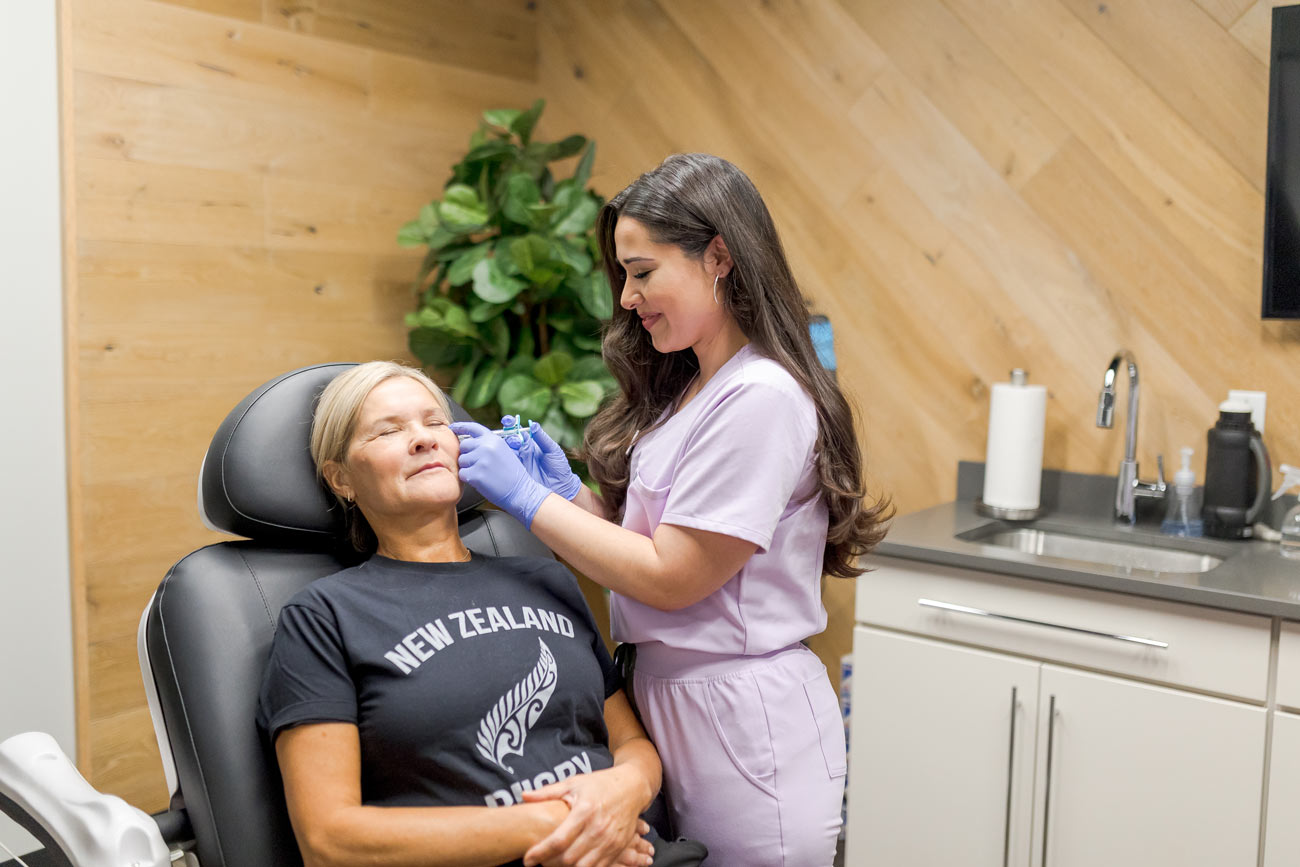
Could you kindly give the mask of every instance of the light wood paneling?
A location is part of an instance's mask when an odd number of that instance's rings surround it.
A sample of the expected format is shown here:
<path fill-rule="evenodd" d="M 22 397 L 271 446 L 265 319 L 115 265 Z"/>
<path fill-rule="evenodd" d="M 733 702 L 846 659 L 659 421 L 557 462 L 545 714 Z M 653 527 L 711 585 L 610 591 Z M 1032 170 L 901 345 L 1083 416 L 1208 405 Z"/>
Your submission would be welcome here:
<path fill-rule="evenodd" d="M 1136 352 L 1144 381 L 1138 455 L 1148 475 L 1157 456 L 1191 444 L 1202 467 L 1205 434 L 1230 386 L 1270 392 L 1267 441 L 1279 461 L 1300 453 L 1295 367 L 1300 361 L 1300 326 L 1259 320 L 1269 10 L 1283 0 L 787 0 L 732 4 L 658 0 L 555 0 L 541 5 L 539 82 L 570 123 L 600 142 L 602 190 L 609 195 L 673 151 L 708 150 L 730 159 L 751 175 L 768 202 L 805 293 L 836 325 L 840 382 L 857 403 L 873 486 L 891 493 L 904 514 L 952 498 L 958 459 L 983 459 L 990 384 L 1021 365 L 1050 390 L 1044 463 L 1073 471 L 1111 473 L 1122 456 L 1122 433 L 1095 428 L 1096 397 L 1106 363 L 1121 344 Z M 831 624 L 812 644 L 834 671 L 849 644 L 854 582 L 827 581 L 825 595 Z"/>
<path fill-rule="evenodd" d="M 904 514 L 952 498 L 957 460 L 983 458 L 990 385 L 1020 365 L 1050 389 L 1045 463 L 1073 471 L 1113 473 L 1123 435 L 1093 426 L 1102 369 L 1120 344 L 1137 353 L 1144 381 L 1139 456 L 1149 475 L 1156 454 L 1198 448 L 1229 386 L 1269 391 L 1268 443 L 1279 461 L 1300 454 L 1300 326 L 1258 320 L 1269 13 L 1278 0 L 778 0 L 712 4 L 682 0 L 437 0 L 64 0 L 65 124 L 68 151 L 70 408 L 75 600 L 84 642 L 78 658 L 81 761 L 93 781 L 150 810 L 162 806 L 161 777 L 134 671 L 132 636 L 141 606 L 171 562 L 211 538 L 193 515 L 194 474 L 212 428 L 251 386 L 301 363 L 401 355 L 415 259 L 391 243 L 397 226 L 440 187 L 482 108 L 549 100 L 545 131 L 587 133 L 599 143 L 593 185 L 608 196 L 673 151 L 714 151 L 751 174 L 772 210 L 805 293 L 836 325 L 841 384 L 857 406 L 873 489 L 890 492 Z M 849 642 L 854 582 L 827 581 L 828 631 L 812 643 L 834 671 Z"/>
<path fill-rule="evenodd" d="M 287 370 L 319 361 L 407 357 L 403 314 L 412 308 L 411 284 L 421 254 L 396 247 L 396 230 L 438 192 L 485 108 L 528 106 L 536 96 L 536 21 L 527 3 L 508 0 L 439 3 L 344 0 L 286 5 L 260 0 L 63 0 L 63 24 L 67 213 L 70 474 L 78 653 L 79 764 L 94 784 L 150 811 L 165 807 L 166 797 L 136 659 L 135 634 L 142 607 L 169 567 L 188 552 L 218 538 L 200 525 L 194 504 L 197 472 L 209 439 L 226 412 L 256 385 Z"/>
<path fill-rule="evenodd" d="M 537 64 L 537 45 L 535 35 L 535 0 L 313 0 L 264 0 L 264 20 L 268 23 L 326 39 L 343 41 L 385 52 L 406 54 L 417 58 L 519 78 L 535 77 Z"/>

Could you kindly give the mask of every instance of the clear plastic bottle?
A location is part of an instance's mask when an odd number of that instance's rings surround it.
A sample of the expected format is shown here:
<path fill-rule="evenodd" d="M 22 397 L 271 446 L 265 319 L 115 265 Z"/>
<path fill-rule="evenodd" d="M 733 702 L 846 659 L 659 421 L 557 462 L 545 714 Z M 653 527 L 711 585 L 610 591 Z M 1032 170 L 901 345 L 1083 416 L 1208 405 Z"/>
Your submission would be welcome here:
<path fill-rule="evenodd" d="M 1161 531 L 1166 534 L 1187 537 L 1199 537 L 1203 535 L 1203 524 L 1199 499 L 1197 495 L 1195 474 L 1190 465 L 1190 461 L 1194 450 L 1190 447 L 1185 447 L 1180 450 L 1182 465 L 1174 477 L 1174 484 L 1168 495 L 1169 502 L 1166 514 L 1161 526 Z"/>
<path fill-rule="evenodd" d="M 1286 513 L 1280 527 L 1280 552 L 1284 557 L 1300 560 L 1300 502 Z M 1284 463 L 1280 469 L 1284 476 L 1282 484 L 1272 496 L 1275 501 L 1293 487 L 1300 486 L 1300 469 Z"/>

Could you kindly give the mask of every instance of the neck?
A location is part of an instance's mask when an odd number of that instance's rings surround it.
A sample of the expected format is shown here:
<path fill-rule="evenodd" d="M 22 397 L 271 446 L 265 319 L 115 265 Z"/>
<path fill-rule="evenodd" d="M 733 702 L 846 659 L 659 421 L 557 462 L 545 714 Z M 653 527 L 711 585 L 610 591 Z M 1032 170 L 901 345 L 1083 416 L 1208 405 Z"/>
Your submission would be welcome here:
<path fill-rule="evenodd" d="M 749 341 L 733 318 L 727 316 L 723 325 L 716 333 L 697 342 L 692 348 L 700 367 L 698 385 L 702 386 Z"/>
<path fill-rule="evenodd" d="M 469 552 L 459 537 L 456 510 L 452 505 L 435 511 L 373 519 L 367 516 L 378 540 L 377 554 L 396 560 L 435 563 L 469 560 Z"/>

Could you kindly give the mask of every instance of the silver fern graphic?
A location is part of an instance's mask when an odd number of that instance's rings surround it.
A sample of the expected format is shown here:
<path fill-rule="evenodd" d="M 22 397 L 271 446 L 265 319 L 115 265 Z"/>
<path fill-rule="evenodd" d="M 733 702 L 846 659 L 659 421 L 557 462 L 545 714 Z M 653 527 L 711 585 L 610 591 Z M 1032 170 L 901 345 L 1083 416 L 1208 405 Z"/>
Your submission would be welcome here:
<path fill-rule="evenodd" d="M 513 775 L 513 768 L 505 764 L 505 756 L 512 754 L 522 756 L 524 743 L 528 733 L 548 703 L 558 681 L 558 671 L 555 658 L 545 643 L 539 638 L 541 651 L 539 660 L 528 675 L 498 700 L 493 708 L 482 720 L 479 727 L 477 749 L 489 761 Z"/>

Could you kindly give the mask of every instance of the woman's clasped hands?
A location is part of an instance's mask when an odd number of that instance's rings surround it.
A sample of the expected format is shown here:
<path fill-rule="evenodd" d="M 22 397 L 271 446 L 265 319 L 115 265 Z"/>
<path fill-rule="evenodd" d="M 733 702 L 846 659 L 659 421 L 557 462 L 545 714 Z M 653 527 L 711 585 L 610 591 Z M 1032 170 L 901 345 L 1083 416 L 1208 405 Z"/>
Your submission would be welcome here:
<path fill-rule="evenodd" d="M 644 801 L 645 781 L 634 769 L 616 766 L 605 770 L 575 776 L 522 794 L 526 803 L 561 800 L 570 807 L 568 816 L 549 836 L 537 843 L 524 854 L 524 864 L 529 867 L 645 867 L 653 862 L 653 845 L 643 838 L 651 829 L 639 816 L 639 805 Z"/>

